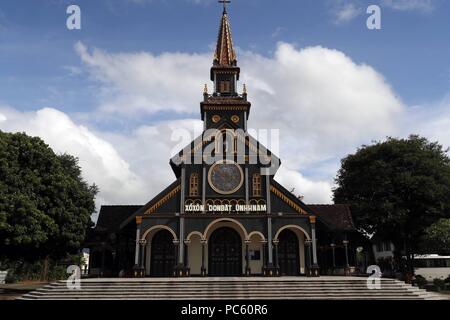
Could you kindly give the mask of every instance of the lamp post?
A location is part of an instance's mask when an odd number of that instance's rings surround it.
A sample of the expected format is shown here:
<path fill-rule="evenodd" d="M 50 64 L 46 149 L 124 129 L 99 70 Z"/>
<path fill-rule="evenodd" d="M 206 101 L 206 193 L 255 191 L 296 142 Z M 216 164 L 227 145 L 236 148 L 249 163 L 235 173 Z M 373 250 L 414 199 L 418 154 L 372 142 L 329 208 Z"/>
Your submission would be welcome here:
<path fill-rule="evenodd" d="M 335 251 L 336 245 L 334 242 L 330 244 L 330 246 L 332 249 L 332 273 L 334 276 L 335 272 L 336 264 L 335 255 Z"/>

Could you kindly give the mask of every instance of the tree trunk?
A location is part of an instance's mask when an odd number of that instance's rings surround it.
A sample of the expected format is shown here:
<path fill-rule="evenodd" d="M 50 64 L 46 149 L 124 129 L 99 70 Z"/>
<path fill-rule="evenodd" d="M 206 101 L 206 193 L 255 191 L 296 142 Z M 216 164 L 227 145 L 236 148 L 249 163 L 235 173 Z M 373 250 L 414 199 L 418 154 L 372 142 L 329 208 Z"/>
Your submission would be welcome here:
<path fill-rule="evenodd" d="M 405 279 L 407 283 L 411 283 L 414 275 L 414 270 L 412 262 L 412 254 L 410 248 L 409 241 L 410 240 L 406 239 L 404 241 L 405 250 L 406 262 L 406 272 Z"/>
<path fill-rule="evenodd" d="M 44 260 L 43 272 L 42 273 L 41 279 L 42 281 L 46 281 L 48 280 L 49 266 L 49 256 L 47 255 Z"/>

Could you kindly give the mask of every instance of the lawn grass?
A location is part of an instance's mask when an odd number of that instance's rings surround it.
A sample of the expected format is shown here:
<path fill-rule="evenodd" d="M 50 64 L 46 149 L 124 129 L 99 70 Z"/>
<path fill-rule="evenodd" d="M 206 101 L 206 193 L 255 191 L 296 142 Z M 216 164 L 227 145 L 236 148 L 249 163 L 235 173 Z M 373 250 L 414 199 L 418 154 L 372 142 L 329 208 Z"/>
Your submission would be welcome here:
<path fill-rule="evenodd" d="M 22 282 L 10 284 L 0 284 L 0 300 L 13 300 L 27 293 L 35 290 L 48 284 L 48 282 L 26 281 L 27 282 Z"/>

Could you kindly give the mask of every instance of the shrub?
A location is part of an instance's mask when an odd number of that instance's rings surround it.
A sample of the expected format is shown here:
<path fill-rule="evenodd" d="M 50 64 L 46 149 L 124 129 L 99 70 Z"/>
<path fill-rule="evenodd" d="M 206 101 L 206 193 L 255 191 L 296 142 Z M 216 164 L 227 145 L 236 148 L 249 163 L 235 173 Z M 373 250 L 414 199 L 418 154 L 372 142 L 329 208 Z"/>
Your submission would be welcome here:
<path fill-rule="evenodd" d="M 446 284 L 445 285 L 445 280 L 437 278 L 433 280 L 433 284 L 434 284 L 436 290 L 438 291 L 445 290 Z"/>
<path fill-rule="evenodd" d="M 79 265 L 83 262 L 79 255 L 75 255 L 73 256 L 69 256 L 65 259 L 61 260 L 57 260 L 49 259 L 48 264 L 48 273 L 44 276 L 44 261 L 40 260 L 32 262 L 26 262 L 21 260 L 15 261 L 4 261 L 0 262 L 1 270 L 9 270 L 8 275 L 6 280 L 8 283 L 12 283 L 24 281 L 47 281 L 64 280 L 68 278 L 69 274 L 66 273 L 67 267 L 72 264 Z"/>
<path fill-rule="evenodd" d="M 423 288 L 427 285 L 428 281 L 423 276 L 419 275 L 418 274 L 415 278 L 415 283 L 419 288 Z"/>
<path fill-rule="evenodd" d="M 450 284 L 450 275 L 445 279 L 445 283 Z"/>

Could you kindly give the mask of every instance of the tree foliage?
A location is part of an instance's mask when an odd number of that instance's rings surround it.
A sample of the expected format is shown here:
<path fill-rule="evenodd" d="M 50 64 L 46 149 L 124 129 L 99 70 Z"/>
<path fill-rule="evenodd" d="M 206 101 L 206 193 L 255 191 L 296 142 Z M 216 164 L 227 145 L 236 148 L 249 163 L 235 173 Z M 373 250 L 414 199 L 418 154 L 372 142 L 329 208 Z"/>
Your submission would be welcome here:
<path fill-rule="evenodd" d="M 425 229 L 422 243 L 421 248 L 424 253 L 434 253 L 444 255 L 450 255 L 450 219 L 441 219 Z"/>
<path fill-rule="evenodd" d="M 91 215 L 95 209 L 94 199 L 98 191 L 95 185 L 90 186 L 81 178 L 81 171 L 76 158 L 67 154 L 57 155 L 41 139 L 30 137 L 22 133 L 14 134 L 0 132 L 0 247 L 1 255 L 9 259 L 18 258 L 31 260 L 46 257 L 58 258 L 77 251 L 84 240 L 88 228 L 92 226 Z"/>
<path fill-rule="evenodd" d="M 405 248 L 407 254 L 416 250 L 418 245 L 418 239 L 422 236 L 425 229 L 441 218 L 450 217 L 450 160 L 442 146 L 419 136 L 411 136 L 407 139 L 399 139 L 389 138 L 384 142 L 378 142 L 368 146 L 363 146 L 354 154 L 343 159 L 341 168 L 338 173 L 336 180 L 337 186 L 334 191 L 334 199 L 336 203 L 347 203 L 351 205 L 352 210 L 357 227 L 369 234 L 375 234 L 393 241 L 397 248 Z"/>

